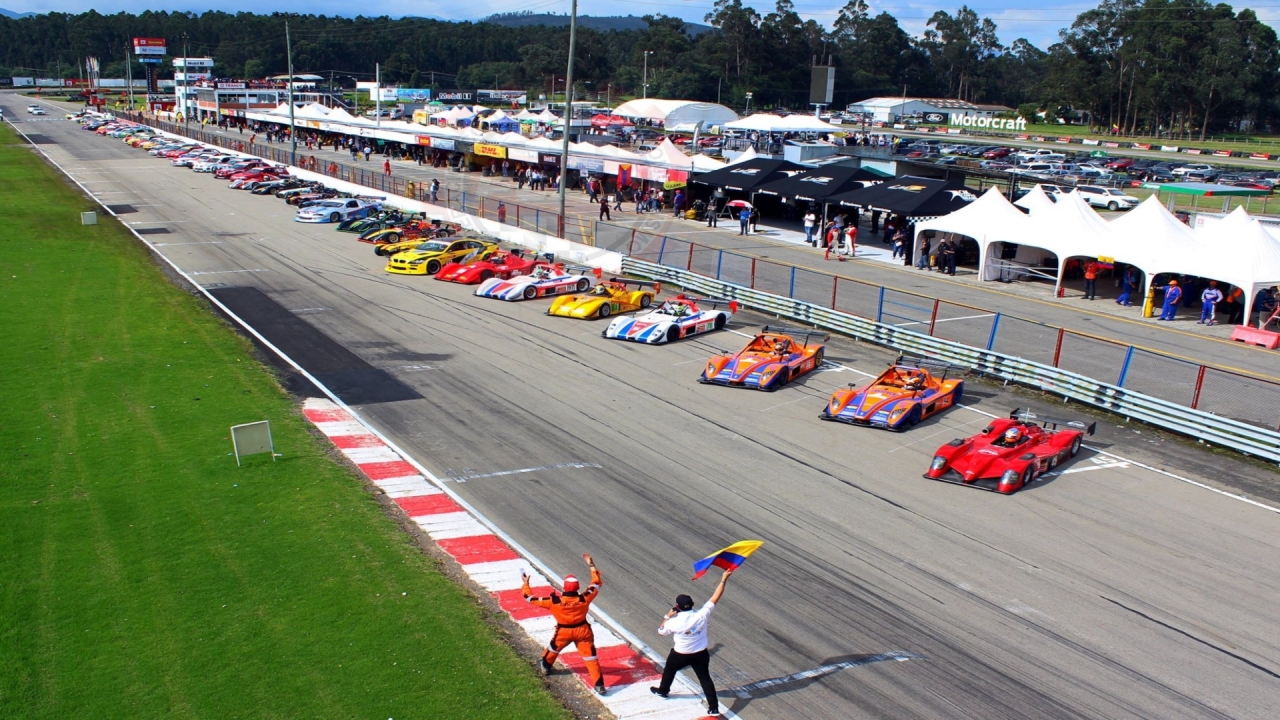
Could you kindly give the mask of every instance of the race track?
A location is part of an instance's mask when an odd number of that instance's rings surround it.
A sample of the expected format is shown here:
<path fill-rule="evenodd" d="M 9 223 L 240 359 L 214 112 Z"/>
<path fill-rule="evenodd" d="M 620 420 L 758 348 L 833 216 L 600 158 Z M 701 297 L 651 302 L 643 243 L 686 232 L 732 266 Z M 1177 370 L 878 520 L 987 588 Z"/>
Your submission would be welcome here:
<path fill-rule="evenodd" d="M 602 324 L 547 317 L 545 301 L 511 303 L 475 298 L 468 287 L 386 274 L 369 247 L 325 225 L 300 225 L 280 200 L 225 190 L 225 182 L 177 168 L 57 117 L 24 123 L 26 98 L 0 93 L 6 117 L 168 257 L 351 404 L 519 542 L 560 573 L 581 572 L 580 552 L 593 552 L 606 579 L 599 605 L 663 653 L 670 645 L 654 631 L 676 592 L 706 598 L 715 575 L 690 584 L 690 562 L 737 539 L 759 538 L 767 543 L 734 578 L 712 622 L 713 664 L 725 705 L 745 718 L 1273 718 L 1280 715 L 1280 610 L 1276 608 L 1279 513 L 1105 456 L 1085 452 L 1061 474 L 1010 498 L 927 481 L 920 477 L 936 447 L 1025 402 L 992 386 L 972 381 L 963 407 L 901 435 L 822 422 L 816 418 L 830 390 L 878 371 L 892 357 L 880 348 L 832 339 L 826 368 L 774 394 L 704 386 L 694 382 L 708 354 L 745 343 L 743 335 L 723 333 L 656 348 L 603 340 Z M 847 667 L 822 676 L 742 687 L 829 664 L 893 651 L 919 657 Z M 1220 457 L 1177 475 L 1215 485 L 1224 475 L 1257 475 L 1257 469 Z M 1132 437 L 1104 427 L 1097 442 L 1127 458 Z M 764 320 L 743 313 L 731 327 L 749 333 Z M 92 262 L 90 250 L 58 262 Z"/>

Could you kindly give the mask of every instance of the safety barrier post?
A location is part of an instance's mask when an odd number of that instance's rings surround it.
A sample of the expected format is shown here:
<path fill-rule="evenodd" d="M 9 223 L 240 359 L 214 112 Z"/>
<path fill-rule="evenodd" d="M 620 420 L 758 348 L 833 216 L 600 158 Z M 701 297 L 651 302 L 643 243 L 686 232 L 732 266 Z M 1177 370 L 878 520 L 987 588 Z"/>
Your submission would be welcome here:
<path fill-rule="evenodd" d="M 794 293 L 796 272 L 796 268 L 793 264 L 790 271 L 790 278 L 788 296 L 790 298 L 794 298 Z"/>
<path fill-rule="evenodd" d="M 634 227 L 631 231 L 628 247 L 627 255 L 630 256 L 634 254 L 634 243 L 636 236 L 636 230 Z"/>
<path fill-rule="evenodd" d="M 1190 405 L 1192 409 L 1198 409 L 1198 405 L 1205 375 L 1206 373 L 1206 366 L 1202 365 L 1199 368 L 1192 401 Z"/>
<path fill-rule="evenodd" d="M 753 257 L 751 261 L 751 274 L 750 278 L 751 282 L 750 287 L 751 289 L 755 289 L 756 272 L 756 265 L 757 259 Z"/>
<path fill-rule="evenodd" d="M 993 349 L 996 338 L 1001 317 L 1001 313 L 996 313 L 994 317 L 986 350 L 990 351 Z"/>
<path fill-rule="evenodd" d="M 933 337 L 935 329 L 938 312 L 940 304 L 940 299 L 935 299 L 934 302 L 929 327 L 929 335 Z"/>
<path fill-rule="evenodd" d="M 878 323 L 882 322 L 883 309 L 885 293 L 885 287 L 881 286 L 879 290 L 878 304 L 876 316 L 876 322 Z M 833 310 L 834 308 L 834 302 L 833 304 Z"/>
<path fill-rule="evenodd" d="M 715 276 L 718 281 L 721 276 L 721 272 L 724 250 L 719 250 L 717 255 L 716 274 Z"/>
<path fill-rule="evenodd" d="M 1057 369 L 1059 366 L 1060 357 L 1065 333 L 1065 328 L 1059 328 L 1052 365 Z"/>
<path fill-rule="evenodd" d="M 692 261 L 694 256 L 695 244 L 693 243 L 689 243 L 689 250 L 686 270 L 690 272 L 692 271 Z"/>
<path fill-rule="evenodd" d="M 541 232 L 540 217 L 540 210 L 535 207 L 535 231 Z"/>
<path fill-rule="evenodd" d="M 563 215 L 557 215 L 557 238 L 565 238 L 565 219 Z"/>
<path fill-rule="evenodd" d="M 523 227 L 521 223 L 520 214 L 521 205 L 516 205 L 516 227 L 522 228 Z"/>
<path fill-rule="evenodd" d="M 1129 346 L 1124 359 L 1117 384 L 1120 387 L 1124 387 L 1125 382 L 1134 351 L 1134 346 Z"/>
<path fill-rule="evenodd" d="M 662 265 L 663 256 L 665 251 L 665 246 L 667 241 L 667 237 L 663 236 L 660 247 L 656 263 L 657 262 L 658 265 Z"/>
<path fill-rule="evenodd" d="M 478 211 L 478 216 L 483 219 L 484 219 L 485 200 L 484 196 L 480 196 L 479 200 Z"/>
<path fill-rule="evenodd" d="M 838 276 L 833 276 L 833 283 L 831 299 L 831 308 L 834 310 L 836 306 L 836 302 L 839 278 Z"/>

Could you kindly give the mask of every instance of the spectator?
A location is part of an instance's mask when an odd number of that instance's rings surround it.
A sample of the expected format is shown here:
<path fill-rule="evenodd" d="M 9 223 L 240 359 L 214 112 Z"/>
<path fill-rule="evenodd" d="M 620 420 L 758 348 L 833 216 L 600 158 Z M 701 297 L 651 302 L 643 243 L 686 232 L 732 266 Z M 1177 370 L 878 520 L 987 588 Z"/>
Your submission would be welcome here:
<path fill-rule="evenodd" d="M 499 223 L 504 224 L 506 223 L 507 211 L 505 205 L 502 201 L 499 201 L 497 208 L 497 218 Z"/>
<path fill-rule="evenodd" d="M 751 215 L 751 210 L 745 207 L 740 209 L 739 213 L 740 229 L 740 236 L 745 236 L 749 234 L 749 223 Z"/>
<path fill-rule="evenodd" d="M 392 170 L 389 158 L 384 160 L 383 167 L 383 171 L 385 176 L 391 176 Z"/>
<path fill-rule="evenodd" d="M 750 212 L 750 217 L 751 231 L 754 233 L 758 233 L 759 210 L 753 207 Z"/>
<path fill-rule="evenodd" d="M 928 237 L 924 237 L 921 242 L 920 255 L 916 264 L 917 269 L 925 270 L 929 269 L 929 261 L 931 250 L 931 239 Z"/>
<path fill-rule="evenodd" d="M 905 234 L 902 230 L 898 230 L 893 237 L 893 249 L 892 258 L 905 257 Z"/>
<path fill-rule="evenodd" d="M 957 246 L 954 240 L 947 239 L 940 246 L 945 273 L 951 276 L 955 276 L 956 272 L 957 256 Z"/>
<path fill-rule="evenodd" d="M 718 200 L 716 197 L 712 197 L 706 209 L 707 221 L 707 227 L 718 227 L 718 210 L 719 212 Z"/>
<path fill-rule="evenodd" d="M 684 195 L 683 190 L 677 189 L 674 195 L 672 204 L 675 217 L 680 217 L 684 201 Z"/>
<path fill-rule="evenodd" d="M 433 179 L 430 186 L 430 197 L 433 204 L 438 202 L 438 193 L 440 184 L 438 179 Z"/>
<path fill-rule="evenodd" d="M 611 221 L 609 197 L 601 197 L 599 201 L 599 220 L 606 221 Z"/>
<path fill-rule="evenodd" d="M 365 157 L 365 161 L 367 162 L 371 159 L 372 149 L 367 143 L 363 149 L 363 153 Z"/>
<path fill-rule="evenodd" d="M 1197 324 L 1204 324 L 1211 326 L 1215 324 L 1216 316 L 1216 307 L 1217 303 L 1222 301 L 1223 297 L 1222 293 L 1217 287 L 1217 282 L 1211 280 L 1208 286 L 1201 294 L 1202 309 L 1201 313 L 1201 317 Z"/>
<path fill-rule="evenodd" d="M 816 215 L 811 206 L 804 216 L 803 221 L 806 239 L 806 243 L 812 246 L 816 246 L 814 238 L 814 233 L 817 221 Z"/>
<path fill-rule="evenodd" d="M 1096 259 L 1090 259 L 1085 263 L 1084 268 L 1085 290 L 1084 298 L 1088 300 L 1096 300 L 1096 282 L 1099 269 L 1099 265 Z"/>
<path fill-rule="evenodd" d="M 1240 324 L 1243 318 L 1243 290 L 1238 287 L 1234 287 L 1226 296 L 1224 301 L 1226 306 L 1227 322 L 1233 325 Z"/>

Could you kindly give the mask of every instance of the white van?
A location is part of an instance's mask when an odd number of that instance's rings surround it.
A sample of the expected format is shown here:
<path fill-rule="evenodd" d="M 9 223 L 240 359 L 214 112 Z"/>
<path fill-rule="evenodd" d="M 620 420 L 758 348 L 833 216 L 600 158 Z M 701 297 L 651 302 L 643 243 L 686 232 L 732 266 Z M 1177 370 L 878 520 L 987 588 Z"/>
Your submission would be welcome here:
<path fill-rule="evenodd" d="M 1065 155 L 1046 148 L 1040 148 L 1036 149 L 1030 149 L 1018 152 L 1014 157 L 1021 163 L 1036 162 L 1058 162 L 1065 161 Z"/>

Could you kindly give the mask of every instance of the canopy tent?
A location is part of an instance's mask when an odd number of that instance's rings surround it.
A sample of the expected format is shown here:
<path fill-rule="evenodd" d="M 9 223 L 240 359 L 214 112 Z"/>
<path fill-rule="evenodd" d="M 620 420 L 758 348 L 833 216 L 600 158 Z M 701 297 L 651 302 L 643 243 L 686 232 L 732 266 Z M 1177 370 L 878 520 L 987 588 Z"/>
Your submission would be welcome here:
<path fill-rule="evenodd" d="M 1238 206 L 1234 211 L 1224 218 L 1211 221 L 1195 232 L 1204 247 L 1203 255 L 1195 270 L 1188 273 L 1196 276 L 1217 279 L 1245 290 L 1245 323 L 1252 313 L 1254 298 L 1260 289 L 1280 285 L 1280 242 L 1259 222 Z"/>
<path fill-rule="evenodd" d="M 1013 204 L 1026 210 L 1033 215 L 1039 212 L 1047 211 L 1055 202 L 1051 199 L 1040 184 L 1036 184 L 1028 193 L 1014 202 Z"/>
<path fill-rule="evenodd" d="M 977 242 L 979 250 L 979 277 L 986 279 L 997 279 L 998 273 L 991 277 L 988 259 L 991 247 L 996 243 L 1005 243 L 1019 251 L 1025 239 L 1034 235 L 1031 219 L 1007 200 L 998 188 L 992 187 L 970 204 L 950 214 L 916 223 L 913 256 L 919 258 L 923 237 L 926 232 L 955 234 L 972 238 Z M 1011 257 L 1003 258 L 1017 262 L 1034 263 L 1036 258 L 1019 258 L 1010 253 Z"/>
<path fill-rule="evenodd" d="M 538 123 L 551 124 L 558 123 L 560 120 L 559 116 L 553 113 L 549 109 L 545 109 L 535 117 Z"/>
<path fill-rule="evenodd" d="M 620 127 L 634 127 L 634 123 L 620 116 L 601 113 L 596 115 L 591 118 L 591 126 L 597 128 Z"/>
<path fill-rule="evenodd" d="M 660 144 L 653 150 L 643 155 L 644 159 L 649 162 L 681 168 L 692 168 L 692 159 L 671 142 L 669 138 L 664 138 Z"/>
<path fill-rule="evenodd" d="M 904 216 L 914 221 L 942 216 L 959 210 L 976 200 L 975 196 L 961 184 L 952 181 L 908 176 L 903 177 L 828 197 L 825 202 L 850 206 L 858 206 Z"/>
<path fill-rule="evenodd" d="M 693 170 L 698 173 L 704 173 L 716 171 L 727 167 L 727 163 L 702 154 L 699 154 L 691 156 Z"/>
<path fill-rule="evenodd" d="M 754 147 L 749 147 L 746 151 L 729 161 L 728 165 L 734 165 L 753 160 L 759 157 L 759 156 Z"/>
<path fill-rule="evenodd" d="M 523 124 L 536 122 L 538 116 L 527 109 L 522 109 L 519 113 L 514 116 L 514 119 Z"/>
<path fill-rule="evenodd" d="M 707 126 L 721 125 L 737 119 L 737 114 L 723 105 L 685 100 L 637 99 L 622 104 L 613 111 L 614 115 L 660 122 L 667 127 L 683 124 L 700 124 Z"/>
<path fill-rule="evenodd" d="M 725 129 L 729 129 L 764 132 L 811 132 L 824 133 L 839 132 L 843 129 L 808 115 L 789 115 L 785 117 L 766 113 L 757 113 L 745 118 L 724 124 Z"/>
<path fill-rule="evenodd" d="M 864 182 L 881 181 L 882 177 L 863 168 L 838 165 L 808 169 L 798 173 L 791 171 L 789 176 L 758 186 L 755 192 L 763 194 L 814 202 L 826 202 L 827 198 L 862 186 Z"/>
<path fill-rule="evenodd" d="M 732 163 L 721 169 L 698 176 L 694 182 L 733 191 L 750 192 L 760 186 L 804 171 L 805 167 L 789 161 L 764 158 L 756 158 L 742 162 Z"/>
<path fill-rule="evenodd" d="M 489 127 L 492 130 L 500 132 L 512 132 L 518 130 L 519 122 L 501 110 L 498 110 L 480 120 L 481 125 Z"/>

